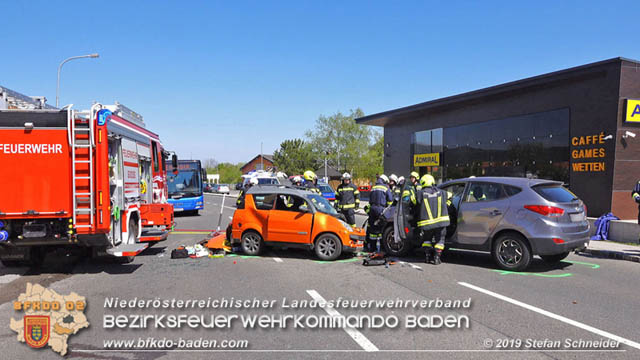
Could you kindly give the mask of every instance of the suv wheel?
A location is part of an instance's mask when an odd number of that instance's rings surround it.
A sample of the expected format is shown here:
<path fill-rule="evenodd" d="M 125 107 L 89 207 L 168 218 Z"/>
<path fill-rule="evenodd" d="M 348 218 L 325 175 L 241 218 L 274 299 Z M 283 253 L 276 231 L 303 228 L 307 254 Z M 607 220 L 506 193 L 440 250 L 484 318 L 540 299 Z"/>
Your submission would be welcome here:
<path fill-rule="evenodd" d="M 318 257 L 322 260 L 327 261 L 331 261 L 337 259 L 340 255 L 342 251 L 342 245 L 338 237 L 332 234 L 322 234 L 318 239 L 315 244 L 315 252 Z"/>
<path fill-rule="evenodd" d="M 408 246 L 408 239 L 403 240 L 399 243 L 396 243 L 394 239 L 394 226 L 388 226 L 383 233 L 383 246 L 385 251 L 388 255 L 396 257 L 400 257 L 404 256 L 408 253 L 410 246 Z"/>
<path fill-rule="evenodd" d="M 566 252 L 562 253 L 553 255 L 540 255 L 540 256 L 544 262 L 551 263 L 551 264 L 560 262 L 568 256 L 570 252 Z"/>
<path fill-rule="evenodd" d="M 521 271 L 527 268 L 531 261 L 532 257 L 531 253 L 525 239 L 521 235 L 514 233 L 508 233 L 499 237 L 493 244 L 492 255 L 495 261 L 500 268 L 511 271 Z"/>
<path fill-rule="evenodd" d="M 257 232 L 251 231 L 247 231 L 242 235 L 241 242 L 241 246 L 244 253 L 248 255 L 255 256 L 259 255 L 263 247 L 263 243 L 262 238 Z"/>

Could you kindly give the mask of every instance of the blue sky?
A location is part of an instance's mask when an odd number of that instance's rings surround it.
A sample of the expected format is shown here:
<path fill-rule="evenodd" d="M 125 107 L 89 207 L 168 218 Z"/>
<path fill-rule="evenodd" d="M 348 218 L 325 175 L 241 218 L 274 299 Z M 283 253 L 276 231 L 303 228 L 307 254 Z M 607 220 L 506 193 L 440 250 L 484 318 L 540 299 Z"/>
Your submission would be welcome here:
<path fill-rule="evenodd" d="M 55 104 L 56 69 L 60 61 L 70 56 L 98 52 L 101 58 L 68 62 L 62 70 L 61 103 L 86 108 L 95 100 L 110 105 L 116 100 L 142 114 L 150 129 L 160 134 L 167 148 L 177 151 L 181 158 L 214 158 L 219 161 L 245 162 L 260 152 L 260 142 L 264 142 L 264 153 L 272 153 L 284 139 L 302 137 L 318 116 L 359 107 L 369 114 L 617 56 L 640 59 L 640 48 L 637 43 L 640 20 L 640 1 L 617 2 L 553 1 L 247 1 L 15 1 L 2 3 L 3 44 L 0 48 L 0 84 L 21 93 L 46 96 L 51 104 Z"/>

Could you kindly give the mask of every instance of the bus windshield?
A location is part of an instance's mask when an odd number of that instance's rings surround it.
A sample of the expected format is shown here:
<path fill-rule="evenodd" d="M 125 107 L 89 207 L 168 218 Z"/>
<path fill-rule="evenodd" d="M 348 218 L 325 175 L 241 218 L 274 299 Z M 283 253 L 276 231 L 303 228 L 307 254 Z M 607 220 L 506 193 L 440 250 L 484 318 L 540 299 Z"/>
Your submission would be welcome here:
<path fill-rule="evenodd" d="M 193 169 L 188 169 L 184 170 L 179 170 L 178 174 L 168 173 L 168 190 L 169 196 L 173 198 L 178 197 L 196 197 L 202 195 L 202 179 L 201 179 L 198 171 Z"/>

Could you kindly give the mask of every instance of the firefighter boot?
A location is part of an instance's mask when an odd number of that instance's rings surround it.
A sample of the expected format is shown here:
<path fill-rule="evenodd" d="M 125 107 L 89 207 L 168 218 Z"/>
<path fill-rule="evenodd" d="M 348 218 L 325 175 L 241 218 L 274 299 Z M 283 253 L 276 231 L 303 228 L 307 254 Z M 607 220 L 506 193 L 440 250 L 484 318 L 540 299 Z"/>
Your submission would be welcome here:
<path fill-rule="evenodd" d="M 436 249 L 435 254 L 433 257 L 433 264 L 435 265 L 439 265 L 441 264 L 441 260 L 440 259 L 442 251 L 441 250 L 437 250 Z"/>
<path fill-rule="evenodd" d="M 425 255 L 425 263 L 427 263 L 427 264 L 431 263 L 433 256 L 432 251 L 433 253 L 433 249 L 431 248 L 426 248 Z"/>

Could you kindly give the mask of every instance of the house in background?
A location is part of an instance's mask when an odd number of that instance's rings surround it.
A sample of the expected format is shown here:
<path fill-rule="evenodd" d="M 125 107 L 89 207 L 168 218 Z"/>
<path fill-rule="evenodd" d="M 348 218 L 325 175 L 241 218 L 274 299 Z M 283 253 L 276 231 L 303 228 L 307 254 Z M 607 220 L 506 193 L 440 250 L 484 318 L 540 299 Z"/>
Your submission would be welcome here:
<path fill-rule="evenodd" d="M 255 157 L 240 168 L 242 174 L 246 174 L 251 171 L 258 170 L 269 170 L 274 168 L 273 155 L 258 155 Z"/>

